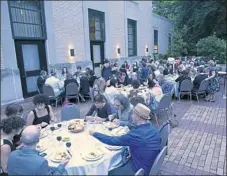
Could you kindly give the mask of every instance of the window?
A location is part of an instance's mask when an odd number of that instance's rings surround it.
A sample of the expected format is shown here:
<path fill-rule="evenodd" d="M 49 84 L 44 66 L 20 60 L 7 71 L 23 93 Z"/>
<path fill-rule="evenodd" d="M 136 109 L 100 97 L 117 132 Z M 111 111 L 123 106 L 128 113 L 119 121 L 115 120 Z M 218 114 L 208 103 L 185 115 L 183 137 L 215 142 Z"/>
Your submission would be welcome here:
<path fill-rule="evenodd" d="M 89 30 L 90 40 L 92 41 L 96 40 L 101 41 L 105 41 L 105 32 L 104 13 L 102 12 L 97 11 L 89 9 L 88 8 L 89 18 Z"/>
<path fill-rule="evenodd" d="M 158 52 L 158 30 L 154 30 L 154 53 L 157 54 Z"/>
<path fill-rule="evenodd" d="M 129 19 L 128 20 L 128 56 L 136 56 L 137 54 L 137 34 L 136 27 L 137 29 L 136 21 Z"/>
<path fill-rule="evenodd" d="M 23 1 L 17 0 L 19 1 L 8 1 L 10 17 L 11 22 L 11 26 L 13 34 L 14 39 L 21 38 L 30 38 L 34 39 L 35 38 L 44 39 L 46 38 L 45 31 L 44 10 L 43 5 L 43 1 L 34 0 L 32 1 Z"/>

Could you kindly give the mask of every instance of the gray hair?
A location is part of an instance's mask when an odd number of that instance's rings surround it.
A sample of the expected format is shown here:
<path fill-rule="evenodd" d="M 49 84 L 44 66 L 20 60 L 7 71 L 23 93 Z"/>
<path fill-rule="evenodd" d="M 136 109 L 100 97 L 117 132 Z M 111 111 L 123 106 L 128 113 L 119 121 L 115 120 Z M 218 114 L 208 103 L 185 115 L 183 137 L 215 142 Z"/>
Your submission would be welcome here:
<path fill-rule="evenodd" d="M 117 94 L 114 99 L 115 100 L 119 101 L 121 105 L 125 106 L 124 107 L 124 109 L 128 108 L 130 105 L 129 99 L 122 94 Z"/>
<path fill-rule="evenodd" d="M 33 146 L 39 142 L 40 133 L 37 127 L 33 125 L 32 126 L 28 126 L 27 129 L 26 127 L 22 133 L 21 140 L 24 145 L 29 146 Z"/>

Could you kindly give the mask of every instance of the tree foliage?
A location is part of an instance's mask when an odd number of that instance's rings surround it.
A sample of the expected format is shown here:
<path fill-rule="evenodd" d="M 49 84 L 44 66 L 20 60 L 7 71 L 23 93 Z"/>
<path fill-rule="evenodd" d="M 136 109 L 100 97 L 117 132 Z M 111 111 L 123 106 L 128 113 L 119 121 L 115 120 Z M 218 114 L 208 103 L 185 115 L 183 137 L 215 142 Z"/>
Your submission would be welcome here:
<path fill-rule="evenodd" d="M 176 29 L 173 31 L 172 36 L 171 46 L 169 48 L 167 52 L 169 56 L 170 55 L 172 57 L 184 56 L 187 55 L 187 49 L 186 47 L 187 45 L 183 38 L 184 32 L 185 34 L 186 27 L 184 27 L 184 28 L 180 30 Z"/>
<path fill-rule="evenodd" d="M 206 0 L 194 1 L 190 0 L 190 1 L 181 0 L 169 1 L 160 0 L 158 1 L 153 1 L 153 11 L 156 13 L 172 20 L 174 24 L 176 30 L 179 31 L 186 26 L 186 31 L 182 38 L 186 43 L 187 45 L 186 47 L 189 55 L 196 55 L 196 49 L 195 44 L 201 39 L 210 36 L 215 32 L 217 37 L 226 40 L 227 35 L 226 22 L 226 4 L 225 0 L 212 0 L 208 1 Z"/>
<path fill-rule="evenodd" d="M 200 39 L 196 45 L 197 50 L 197 54 L 202 56 L 206 56 L 207 58 L 208 59 L 212 59 L 217 60 L 221 63 L 225 63 L 226 61 L 226 41 L 222 39 L 218 38 L 214 35 L 201 39 Z"/>

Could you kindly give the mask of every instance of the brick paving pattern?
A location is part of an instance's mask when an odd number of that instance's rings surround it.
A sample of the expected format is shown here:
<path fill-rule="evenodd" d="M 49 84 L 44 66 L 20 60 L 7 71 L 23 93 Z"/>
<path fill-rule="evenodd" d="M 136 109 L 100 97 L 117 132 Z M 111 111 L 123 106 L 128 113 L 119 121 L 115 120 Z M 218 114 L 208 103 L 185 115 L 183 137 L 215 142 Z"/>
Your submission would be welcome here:
<path fill-rule="evenodd" d="M 226 175 L 226 109 L 222 108 L 217 108 L 202 106 L 198 106 L 192 105 L 180 120 L 179 127 L 172 129 L 172 130 L 169 136 L 168 153 L 163 164 L 162 168 L 161 175 Z"/>

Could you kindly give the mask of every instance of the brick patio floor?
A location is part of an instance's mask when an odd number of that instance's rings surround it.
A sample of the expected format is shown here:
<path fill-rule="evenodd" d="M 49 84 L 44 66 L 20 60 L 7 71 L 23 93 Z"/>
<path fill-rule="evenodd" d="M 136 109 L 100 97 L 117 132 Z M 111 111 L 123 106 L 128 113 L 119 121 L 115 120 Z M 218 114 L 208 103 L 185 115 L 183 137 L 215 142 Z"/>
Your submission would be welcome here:
<path fill-rule="evenodd" d="M 160 175 L 226 175 L 226 99 L 221 98 L 224 91 L 223 88 L 218 94 L 216 102 L 206 102 L 201 99 L 198 101 L 181 100 L 180 102 L 175 100 L 172 103 L 174 111 L 175 117 L 179 122 L 179 126 L 171 130 L 169 137 L 168 155 L 166 157 L 161 170 Z M 79 103 L 78 105 L 81 113 L 81 117 L 84 117 L 91 105 L 91 101 L 83 104 Z M 28 112 L 34 108 L 31 102 L 33 99 L 28 99 L 21 103 L 25 112 Z M 61 120 L 60 107 L 57 108 L 54 108 L 54 112 L 58 119 Z M 162 117 L 158 120 L 161 124 L 166 121 L 166 117 Z M 1 113 L 3 118 L 4 107 L 1 107 Z M 157 126 L 154 120 L 152 120 L 153 126 Z"/>

